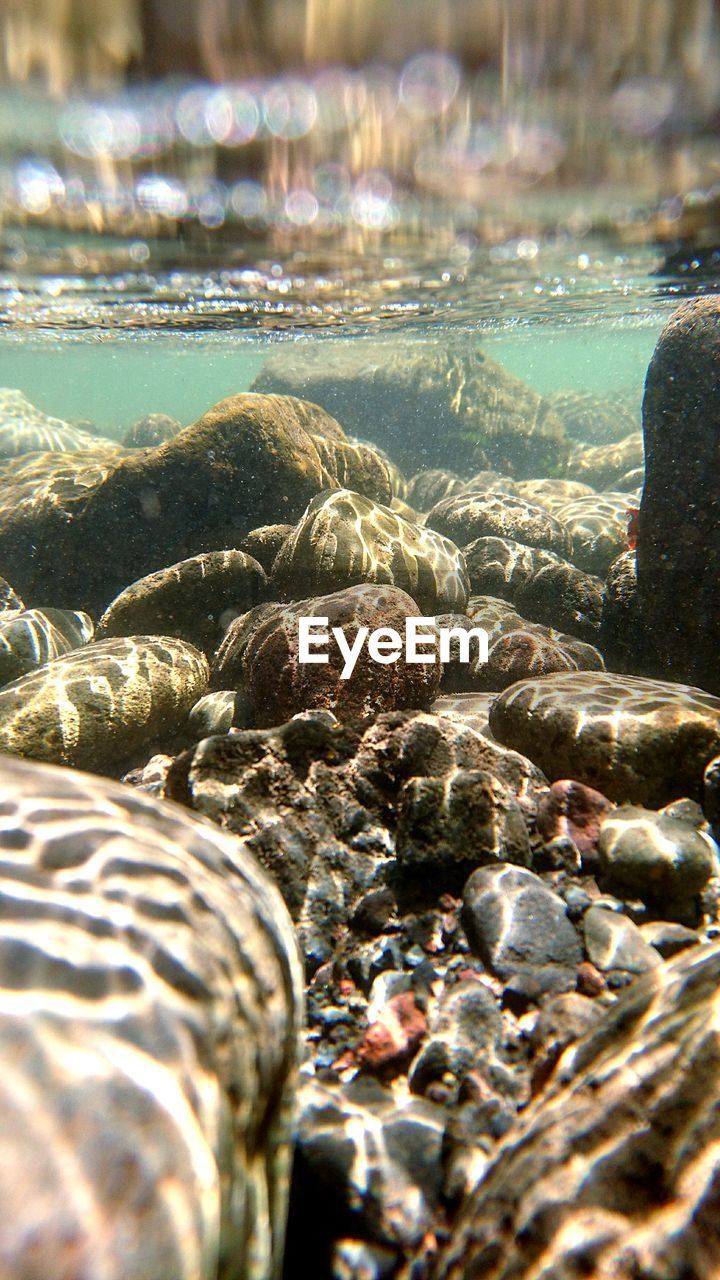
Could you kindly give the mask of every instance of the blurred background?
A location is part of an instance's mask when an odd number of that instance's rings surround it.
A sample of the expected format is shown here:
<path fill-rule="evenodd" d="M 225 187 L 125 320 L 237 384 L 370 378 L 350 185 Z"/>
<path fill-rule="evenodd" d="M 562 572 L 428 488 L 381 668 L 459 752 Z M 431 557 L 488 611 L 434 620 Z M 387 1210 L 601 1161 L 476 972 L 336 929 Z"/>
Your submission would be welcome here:
<path fill-rule="evenodd" d="M 82 233 L 224 254 L 255 237 L 289 243 L 356 247 L 374 239 L 500 242 L 515 234 L 609 232 L 625 243 L 655 241 L 711 247 L 717 241 L 720 204 L 720 7 L 717 0 L 336 0 L 0 0 L 0 227 L 4 254 L 28 251 L 27 232 Z"/>

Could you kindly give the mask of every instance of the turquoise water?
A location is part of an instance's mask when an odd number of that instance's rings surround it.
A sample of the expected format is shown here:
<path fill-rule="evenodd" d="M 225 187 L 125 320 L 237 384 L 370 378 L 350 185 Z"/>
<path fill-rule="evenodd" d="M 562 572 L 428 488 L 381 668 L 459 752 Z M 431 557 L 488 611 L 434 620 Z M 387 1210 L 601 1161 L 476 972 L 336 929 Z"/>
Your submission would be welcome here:
<path fill-rule="evenodd" d="M 0 385 L 19 388 L 44 412 L 67 420 L 89 420 L 103 433 L 115 434 L 146 412 L 164 412 L 187 424 L 224 396 L 248 389 L 269 351 L 279 344 L 293 344 L 298 354 L 319 342 L 358 344 L 380 338 L 396 344 L 438 343 L 450 350 L 482 349 L 542 395 L 563 388 L 599 393 L 630 390 L 640 401 L 646 368 L 659 333 L 688 286 L 657 274 L 662 252 L 652 247 L 620 254 L 615 244 L 577 242 L 536 246 L 532 262 L 523 258 L 523 241 L 504 252 L 477 256 L 459 269 L 450 249 L 446 260 L 410 250 L 401 258 L 358 258 L 331 277 L 296 257 L 251 271 L 100 276 L 8 274 L 0 283 Z"/>
<path fill-rule="evenodd" d="M 68 420 L 86 419 L 111 436 L 147 412 L 164 412 L 187 425 L 221 398 L 247 389 L 262 366 L 271 339 L 206 334 L 180 341 L 165 333 L 151 333 L 128 340 L 78 341 L 0 341 L 0 385 L 19 388 L 45 413 Z M 602 321 L 575 334 L 564 328 L 532 326 L 521 334 L 478 334 L 478 346 L 543 395 L 563 387 L 598 392 L 632 389 L 640 396 L 645 371 L 665 315 L 631 330 L 604 326 Z M 451 346 L 456 334 L 433 339 Z"/>

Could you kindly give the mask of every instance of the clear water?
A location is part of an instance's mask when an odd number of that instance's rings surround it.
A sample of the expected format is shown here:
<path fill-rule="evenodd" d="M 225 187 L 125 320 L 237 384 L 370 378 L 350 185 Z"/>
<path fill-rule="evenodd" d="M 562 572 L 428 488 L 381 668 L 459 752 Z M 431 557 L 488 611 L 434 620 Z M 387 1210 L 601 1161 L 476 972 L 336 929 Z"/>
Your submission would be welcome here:
<path fill-rule="evenodd" d="M 250 387 L 269 350 L 290 342 L 300 350 L 321 342 L 358 344 L 366 338 L 404 344 L 430 341 L 452 349 L 476 344 L 542 395 L 564 388 L 602 394 L 628 390 L 641 399 L 645 371 L 660 330 L 681 298 L 693 294 L 689 281 L 657 274 L 664 255 L 653 246 L 627 253 L 610 242 L 580 240 L 574 244 L 509 242 L 500 252 L 474 251 L 458 270 L 452 250 L 430 262 L 418 250 L 367 264 L 361 256 L 330 278 L 298 254 L 266 265 L 259 254 L 257 269 L 126 273 L 94 276 L 8 272 L 0 282 L 0 385 L 20 388 L 43 412 L 65 419 L 91 421 L 100 433 L 115 436 L 145 412 L 164 412 L 187 425 L 219 399 Z"/>

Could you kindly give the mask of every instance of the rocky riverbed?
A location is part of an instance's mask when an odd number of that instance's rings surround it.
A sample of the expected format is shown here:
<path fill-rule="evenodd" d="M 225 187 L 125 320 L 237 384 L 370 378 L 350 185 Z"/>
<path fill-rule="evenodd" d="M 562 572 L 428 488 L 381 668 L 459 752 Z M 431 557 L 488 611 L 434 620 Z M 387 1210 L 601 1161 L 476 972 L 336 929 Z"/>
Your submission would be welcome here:
<path fill-rule="evenodd" d="M 103 868 L 116 839 L 145 841 L 134 861 L 132 911 L 148 917 L 145 953 L 180 908 L 157 841 L 174 840 L 185 877 L 180 925 L 204 935 L 203 875 L 251 877 L 239 897 L 258 927 L 239 956 L 240 919 L 207 963 L 199 951 L 171 983 L 173 1018 L 177 993 L 222 1010 L 224 974 L 237 974 L 237 1009 L 210 1050 L 206 1023 L 193 1041 L 214 1088 L 229 1088 L 225 1056 L 237 1054 L 241 1117 L 214 1146 L 215 1113 L 202 1112 L 207 1182 L 176 1174 L 185 1202 L 209 1196 L 196 1240 L 197 1276 L 266 1280 L 277 1260 L 287 1185 L 287 1089 L 297 1102 L 285 1280 L 422 1280 L 431 1277 L 708 1277 L 720 1263 L 714 1214 L 719 1168 L 713 1084 L 719 1057 L 714 1017 L 720 949 L 720 687 L 713 659 L 715 598 L 707 580 L 720 547 L 714 504 L 703 497 L 714 458 L 720 310 L 709 300 L 683 307 L 662 336 L 648 375 L 643 428 L 623 399 L 567 393 L 543 400 L 484 356 L 392 363 L 370 345 L 356 361 L 274 355 L 251 390 L 225 399 L 187 427 L 155 413 L 128 428 L 122 446 L 40 413 L 16 390 L 0 395 L 0 780 L 7 795 L 0 822 L 0 879 L 10 901 L 29 846 L 35 857 L 24 909 L 11 913 L 17 946 L 35 929 L 33 966 L 22 968 L 0 933 L 0 993 L 53 989 L 63 965 L 98 968 L 101 1004 L 111 999 L 102 958 L 68 954 L 66 873 L 73 864 L 88 904 L 108 898 L 116 964 L 136 965 L 137 937 L 123 930 Z M 298 619 L 324 619 L 351 643 L 367 631 L 398 631 L 415 615 L 456 633 L 444 661 L 378 660 L 362 647 L 349 675 L 335 650 L 322 665 L 299 660 Z M 149 1022 L 141 1046 L 197 1111 L 197 1079 Z M 42 1007 L 62 1028 L 25 1067 L 35 1089 L 71 1071 L 60 1010 Z M 104 1030 L 98 1052 L 116 1081 L 125 1030 Z M 46 797 L 67 816 L 62 849 L 36 811 Z M 305 1019 L 297 1081 L 291 1051 L 302 1003 L 293 935 L 303 963 Z M 487 631 L 487 662 L 463 653 L 462 632 Z M 277 1128 L 250 1125 L 246 1108 L 271 1106 Z M 283 999 L 266 1025 L 257 1012 L 285 983 Z M 110 1190 L 93 1231 L 116 1213 Z M 51 947 L 38 932 L 43 918 L 58 931 Z M 234 1184 L 253 1191 L 228 1208 Z M 166 965 L 185 963 L 170 941 Z M 16 795 L 30 800 L 6 822 Z"/>

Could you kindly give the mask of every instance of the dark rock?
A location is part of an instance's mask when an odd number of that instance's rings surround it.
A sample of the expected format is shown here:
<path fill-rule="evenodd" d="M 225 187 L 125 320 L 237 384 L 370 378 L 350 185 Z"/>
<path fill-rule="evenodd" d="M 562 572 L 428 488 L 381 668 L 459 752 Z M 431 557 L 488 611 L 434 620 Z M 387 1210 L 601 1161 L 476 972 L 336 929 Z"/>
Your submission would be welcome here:
<path fill-rule="evenodd" d="M 254 390 L 304 396 L 331 412 L 348 432 L 373 439 L 388 451 L 403 469 L 413 470 L 421 453 L 430 468 L 450 466 L 461 471 L 475 460 L 484 466 L 483 453 L 501 470 L 509 465 L 515 475 L 542 474 L 564 462 L 570 449 L 563 428 L 547 401 L 473 345 L 453 349 L 445 344 L 416 342 L 411 343 L 377 342 L 319 344 L 314 350 L 283 348 L 269 358 L 252 385 Z"/>
<path fill-rule="evenodd" d="M 511 790 L 491 774 L 477 769 L 457 769 L 448 777 L 415 777 L 406 782 L 399 794 L 396 847 L 399 864 L 409 874 L 442 872 L 459 863 L 482 865 L 511 862 L 527 867 L 531 860 L 530 844 L 524 815 Z"/>
<path fill-rule="evenodd" d="M 645 941 L 639 929 L 628 917 L 593 905 L 583 916 L 583 930 L 588 957 L 595 967 L 603 973 L 618 969 L 633 974 L 642 974 L 662 963 L 661 958 L 657 950 Z"/>
<path fill-rule="evenodd" d="M 646 454 L 646 479 L 641 503 L 637 538 L 638 600 L 640 611 L 653 635 L 664 676 L 720 693 L 720 677 L 716 642 L 720 621 L 720 595 L 716 589 L 720 574 L 720 521 L 714 481 L 720 462 L 720 302 L 714 294 L 684 303 L 673 315 L 660 336 L 647 373 L 643 406 L 643 425 Z"/>
<path fill-rule="evenodd" d="M 469 877 L 463 892 L 463 925 L 472 949 L 497 976 L 506 981 L 516 974 L 528 973 L 537 979 L 544 991 L 571 990 L 575 985 L 575 969 L 582 957 L 579 939 L 566 914 L 564 902 L 536 876 L 521 867 L 505 866 L 480 868 Z"/>
<path fill-rule="evenodd" d="M 626 892 L 647 902 L 662 906 L 671 920 L 718 870 L 718 849 L 711 837 L 696 830 L 689 822 L 635 806 L 621 806 L 603 818 L 599 835 L 600 870 L 605 884 L 618 892 Z"/>
<path fill-rule="evenodd" d="M 230 621 L 254 607 L 267 592 L 267 578 L 260 564 L 242 551 L 226 550 L 205 553 L 159 570 L 126 587 L 110 604 L 98 622 L 97 638 L 143 634 L 175 635 L 212 654 L 217 647 Z"/>

